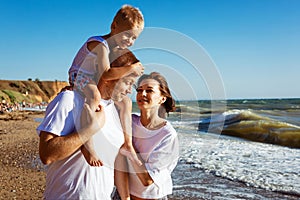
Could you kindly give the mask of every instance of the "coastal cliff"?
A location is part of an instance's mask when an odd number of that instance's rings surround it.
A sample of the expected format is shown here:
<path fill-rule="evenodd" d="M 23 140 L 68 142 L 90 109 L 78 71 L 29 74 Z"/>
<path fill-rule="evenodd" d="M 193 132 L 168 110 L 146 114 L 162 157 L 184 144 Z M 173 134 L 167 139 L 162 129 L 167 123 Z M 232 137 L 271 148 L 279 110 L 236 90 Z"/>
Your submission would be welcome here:
<path fill-rule="evenodd" d="M 32 103 L 49 102 L 57 95 L 61 89 L 68 85 L 68 82 L 64 81 L 43 81 L 37 80 L 33 81 L 29 80 L 28 81 L 18 80 L 0 80 L 0 100 L 4 100 L 8 102 L 21 102 L 23 101 Z"/>

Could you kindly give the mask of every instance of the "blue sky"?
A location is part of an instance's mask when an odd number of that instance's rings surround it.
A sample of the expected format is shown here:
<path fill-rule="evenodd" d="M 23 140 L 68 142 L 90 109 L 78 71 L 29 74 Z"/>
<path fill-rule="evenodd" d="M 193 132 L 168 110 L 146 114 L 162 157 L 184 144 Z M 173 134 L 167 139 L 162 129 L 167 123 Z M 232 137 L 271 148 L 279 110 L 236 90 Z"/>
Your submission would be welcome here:
<path fill-rule="evenodd" d="M 144 14 L 146 28 L 152 27 L 163 28 L 176 36 L 170 38 L 160 37 L 160 31 L 156 35 L 146 30 L 137 41 L 132 50 L 146 67 L 146 72 L 158 71 L 164 74 L 168 80 L 173 92 L 178 99 L 210 99 L 215 97 L 224 98 L 279 98 L 300 97 L 299 83 L 300 65 L 300 0 L 206 0 L 176 1 L 172 0 L 160 1 L 126 1 L 116 0 L 112 1 L 90 0 L 0 0 L 0 35 L 1 39 L 0 48 L 0 79 L 19 80 L 35 79 L 46 80 L 67 80 L 67 71 L 77 51 L 89 36 L 105 34 L 109 32 L 110 24 L 115 13 L 123 4 L 130 4 L 139 8 Z M 161 42 L 170 42 L 173 46 L 166 51 L 158 48 L 137 50 L 139 46 L 143 46 L 143 42 L 151 40 L 158 46 Z M 177 46 L 181 47 L 191 54 L 190 58 L 176 54 L 171 50 Z M 204 50 L 199 52 L 187 45 L 191 40 Z M 197 59 L 197 54 L 201 67 L 192 65 L 190 59 Z M 180 41 L 171 39 L 179 35 L 186 38 Z M 200 63 L 209 58 L 210 64 Z M 208 55 L 203 57 L 199 56 L 202 52 Z M 210 71 L 215 70 L 213 74 L 204 70 Z"/>

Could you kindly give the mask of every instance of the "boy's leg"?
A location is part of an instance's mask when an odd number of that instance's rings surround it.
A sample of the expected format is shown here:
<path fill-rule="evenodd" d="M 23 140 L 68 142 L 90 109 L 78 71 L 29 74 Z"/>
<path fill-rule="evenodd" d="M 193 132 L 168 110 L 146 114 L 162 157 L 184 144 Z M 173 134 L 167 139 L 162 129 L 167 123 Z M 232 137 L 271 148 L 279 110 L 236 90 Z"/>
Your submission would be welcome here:
<path fill-rule="evenodd" d="M 129 159 L 134 162 L 138 165 L 142 165 L 142 162 L 141 162 L 136 154 L 135 150 L 132 143 L 132 130 L 131 109 L 126 108 L 128 109 L 121 109 L 120 112 L 120 116 L 121 124 L 123 129 L 124 139 L 124 144 L 122 145 L 120 149 L 120 153 L 125 156 Z"/>
<path fill-rule="evenodd" d="M 97 106 L 99 106 L 101 99 L 101 95 L 96 84 L 90 83 L 89 82 L 82 90 L 83 94 L 84 94 L 86 99 L 86 103 L 91 107 L 91 109 L 96 111 L 100 108 Z"/>
<path fill-rule="evenodd" d="M 127 134 L 127 133 L 124 132 L 124 139 L 125 139 L 124 143 L 121 147 L 120 149 L 120 153 L 125 156 L 130 160 L 134 162 L 138 165 L 142 165 L 142 163 L 139 159 L 134 148 L 132 144 L 131 136 L 132 138 L 132 136 Z"/>
<path fill-rule="evenodd" d="M 129 200 L 130 198 L 129 186 L 128 177 L 128 166 L 127 162 L 126 157 L 125 157 L 119 153 L 116 158 L 115 161 L 114 180 L 114 181 L 117 191 L 118 194 L 114 194 L 117 196 L 113 197 L 113 199 L 120 199 L 118 198 Z"/>
<path fill-rule="evenodd" d="M 132 143 L 132 121 L 131 117 L 132 103 L 129 97 L 125 97 L 121 102 L 115 102 L 120 111 L 120 118 L 124 136 L 124 144 L 122 145 L 120 149 L 120 153 L 125 156 L 132 161 L 133 161 L 138 165 L 142 165 L 142 163 L 139 159 L 136 153 Z"/>
<path fill-rule="evenodd" d="M 87 103 L 88 103 L 92 110 L 97 110 L 101 99 L 101 95 L 98 89 L 97 84 L 98 83 L 97 80 L 93 80 L 95 79 L 95 76 L 91 74 L 89 74 L 79 70 L 76 76 L 74 83 L 74 87 L 79 93 L 83 94 L 85 98 Z"/>
<path fill-rule="evenodd" d="M 98 90 L 97 86 L 94 84 L 87 84 L 83 89 L 82 91 L 84 94 L 86 98 L 86 102 L 91 108 L 93 110 L 96 112 L 100 109 L 99 106 L 101 98 L 100 92 Z M 87 162 L 92 166 L 102 166 L 102 162 L 101 161 L 94 150 L 92 138 L 89 141 L 85 143 L 81 150 Z M 81 124 L 86 124 L 87 117 L 87 113 L 83 110 L 81 114 L 81 119 L 80 117 Z M 98 123 L 104 123 L 105 122 L 102 121 Z"/>
<path fill-rule="evenodd" d="M 103 165 L 102 161 L 98 158 L 96 152 L 94 151 L 93 142 L 92 138 L 81 147 L 81 151 L 89 165 L 93 166 L 97 166 L 99 167 Z"/>

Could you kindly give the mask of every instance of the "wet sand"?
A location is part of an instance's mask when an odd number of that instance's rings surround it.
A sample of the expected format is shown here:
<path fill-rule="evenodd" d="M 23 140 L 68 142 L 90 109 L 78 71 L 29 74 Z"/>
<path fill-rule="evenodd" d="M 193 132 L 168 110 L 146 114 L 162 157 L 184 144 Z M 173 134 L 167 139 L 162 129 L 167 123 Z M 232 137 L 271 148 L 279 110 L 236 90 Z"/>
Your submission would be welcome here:
<path fill-rule="evenodd" d="M 205 172 L 203 170 L 195 168 L 192 164 L 190 164 L 179 162 L 172 175 L 174 187 L 173 188 L 173 194 L 167 197 L 171 200 L 180 200 L 184 199 L 193 200 L 209 200 L 213 199 L 224 200 L 235 200 L 233 199 L 246 200 L 298 200 L 300 196 L 296 194 L 286 194 L 263 189 L 254 187 L 248 186 L 241 182 L 229 180 L 221 177 L 216 176 L 213 174 Z"/>
<path fill-rule="evenodd" d="M 31 112 L 17 112 L 9 114 L 1 114 L 0 117 L 0 187 L 0 199 L 42 199 L 45 183 L 45 172 L 40 169 L 41 165 L 34 165 L 38 159 L 38 137 L 35 130 L 39 123 L 34 121 L 34 118 L 43 117 L 43 113 Z"/>

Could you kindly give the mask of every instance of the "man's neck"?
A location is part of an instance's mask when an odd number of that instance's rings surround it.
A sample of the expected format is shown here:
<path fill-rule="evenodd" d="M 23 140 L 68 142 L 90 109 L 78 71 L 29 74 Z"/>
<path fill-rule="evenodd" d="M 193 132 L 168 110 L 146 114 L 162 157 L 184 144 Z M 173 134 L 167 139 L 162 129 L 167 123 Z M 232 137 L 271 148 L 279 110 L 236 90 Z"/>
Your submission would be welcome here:
<path fill-rule="evenodd" d="M 101 95 L 101 99 L 107 100 L 111 99 L 111 96 L 107 90 L 107 86 L 106 88 L 103 84 L 102 86 L 98 87 L 99 91 Z"/>

